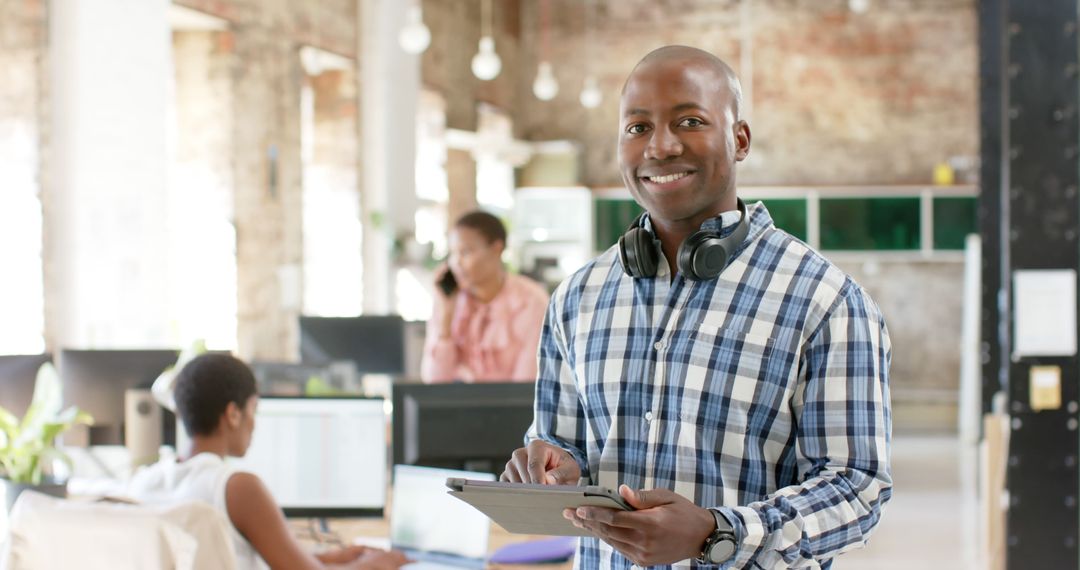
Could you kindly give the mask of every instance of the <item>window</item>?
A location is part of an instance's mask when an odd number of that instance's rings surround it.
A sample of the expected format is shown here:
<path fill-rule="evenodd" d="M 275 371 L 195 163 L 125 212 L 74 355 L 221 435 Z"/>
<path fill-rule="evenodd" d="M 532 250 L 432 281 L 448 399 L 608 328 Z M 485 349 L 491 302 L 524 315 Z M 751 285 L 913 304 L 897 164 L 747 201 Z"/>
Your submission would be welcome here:
<path fill-rule="evenodd" d="M 354 95 L 355 75 L 348 61 L 327 68 L 327 62 L 335 61 L 324 56 L 322 65 L 313 69 L 318 74 L 308 76 L 301 93 L 301 123 L 303 237 L 303 313 L 307 315 L 333 317 L 360 315 L 362 308 L 363 293 L 362 268 L 362 225 L 357 180 L 356 152 L 357 142 L 355 115 L 339 112 L 340 106 L 350 104 Z M 304 53 L 324 53 L 310 48 Z"/>
<path fill-rule="evenodd" d="M 933 249 L 948 250 L 963 250 L 965 246 L 966 235 L 978 232 L 977 198 L 969 197 L 934 197 L 933 202 Z"/>
<path fill-rule="evenodd" d="M 624 234 L 629 226 L 643 210 L 634 200 L 598 198 L 595 203 L 594 210 L 594 219 L 595 235 L 594 246 L 596 252 L 603 252 L 618 242 L 619 238 Z"/>
<path fill-rule="evenodd" d="M 920 199 L 916 197 L 885 198 L 823 198 L 820 202 L 821 250 L 920 250 Z"/>
<path fill-rule="evenodd" d="M 0 265 L 3 276 L 0 280 L 0 335 L 0 354 L 34 354 L 44 352 L 44 313 L 42 259 L 42 210 L 37 194 L 36 172 L 37 166 L 37 139 L 32 126 L 15 121 L 0 122 L 0 219 Z"/>
<path fill-rule="evenodd" d="M 761 200 L 769 212 L 776 226 L 805 242 L 809 242 L 808 225 L 808 208 L 806 199 L 786 199 L 778 198 Z"/>

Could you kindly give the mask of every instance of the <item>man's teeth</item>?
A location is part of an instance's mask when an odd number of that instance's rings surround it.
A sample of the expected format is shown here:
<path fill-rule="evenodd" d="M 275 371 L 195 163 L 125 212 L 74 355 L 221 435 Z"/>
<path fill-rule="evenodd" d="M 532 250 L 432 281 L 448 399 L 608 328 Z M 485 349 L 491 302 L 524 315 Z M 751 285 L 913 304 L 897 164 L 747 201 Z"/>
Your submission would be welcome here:
<path fill-rule="evenodd" d="M 676 180 L 680 179 L 688 175 L 688 172 L 679 173 L 661 176 L 647 177 L 649 181 L 658 184 L 662 184 L 672 182 Z"/>

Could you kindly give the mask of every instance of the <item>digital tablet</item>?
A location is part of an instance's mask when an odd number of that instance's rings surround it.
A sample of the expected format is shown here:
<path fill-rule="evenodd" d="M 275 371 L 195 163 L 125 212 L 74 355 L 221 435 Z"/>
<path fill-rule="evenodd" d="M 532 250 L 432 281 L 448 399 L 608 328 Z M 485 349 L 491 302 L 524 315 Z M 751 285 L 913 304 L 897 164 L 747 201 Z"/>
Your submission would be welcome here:
<path fill-rule="evenodd" d="M 446 482 L 450 494 L 472 505 L 511 533 L 562 536 L 592 536 L 587 530 L 579 528 L 562 516 L 563 509 L 584 506 L 595 506 L 629 511 L 634 510 L 621 496 L 607 488 L 596 486 L 551 485 L 482 481 L 457 478 L 449 478 Z"/>

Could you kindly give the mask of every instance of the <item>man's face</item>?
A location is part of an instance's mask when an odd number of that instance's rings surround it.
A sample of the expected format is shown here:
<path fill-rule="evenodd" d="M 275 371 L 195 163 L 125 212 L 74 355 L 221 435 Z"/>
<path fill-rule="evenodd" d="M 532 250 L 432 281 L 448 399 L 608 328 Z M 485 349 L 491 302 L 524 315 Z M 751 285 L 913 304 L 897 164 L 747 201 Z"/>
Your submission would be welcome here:
<path fill-rule="evenodd" d="M 624 183 L 634 197 L 657 221 L 670 223 L 686 221 L 697 225 L 719 212 L 735 208 L 734 179 L 734 162 L 743 160 L 749 152 L 750 134 L 745 122 L 735 120 L 731 89 L 725 76 L 701 61 L 672 59 L 649 62 L 639 66 L 628 80 L 620 105 L 619 164 Z"/>

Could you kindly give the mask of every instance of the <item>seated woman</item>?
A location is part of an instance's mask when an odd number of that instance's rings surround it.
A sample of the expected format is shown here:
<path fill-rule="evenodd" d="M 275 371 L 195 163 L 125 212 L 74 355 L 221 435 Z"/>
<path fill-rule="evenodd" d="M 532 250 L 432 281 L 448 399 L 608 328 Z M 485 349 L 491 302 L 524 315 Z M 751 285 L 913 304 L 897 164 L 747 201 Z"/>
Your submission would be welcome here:
<path fill-rule="evenodd" d="M 428 324 L 421 374 L 424 381 L 430 383 L 460 380 L 468 382 L 535 381 L 537 350 L 548 299 L 546 291 L 538 284 L 525 277 L 509 274 L 502 264 L 501 256 L 505 248 L 507 233 L 501 222 L 492 214 L 476 211 L 460 217 L 450 232 L 448 265 L 438 275 L 433 315 Z"/>
<path fill-rule="evenodd" d="M 128 494 L 137 499 L 148 502 L 156 500 L 200 500 L 208 503 L 226 515 L 229 521 L 239 570 L 262 568 L 285 569 L 315 569 L 330 568 L 380 570 L 394 570 L 406 562 L 403 554 L 356 546 L 314 555 L 306 551 L 292 536 L 281 511 L 266 487 L 256 475 L 236 470 L 225 462 L 226 456 L 242 457 L 249 447 L 255 426 L 255 415 L 258 399 L 255 379 L 249 367 L 237 358 L 223 354 L 205 354 L 191 360 L 176 377 L 174 393 L 178 414 L 192 442 L 190 455 L 180 462 L 164 461 L 138 471 L 129 484 Z"/>

